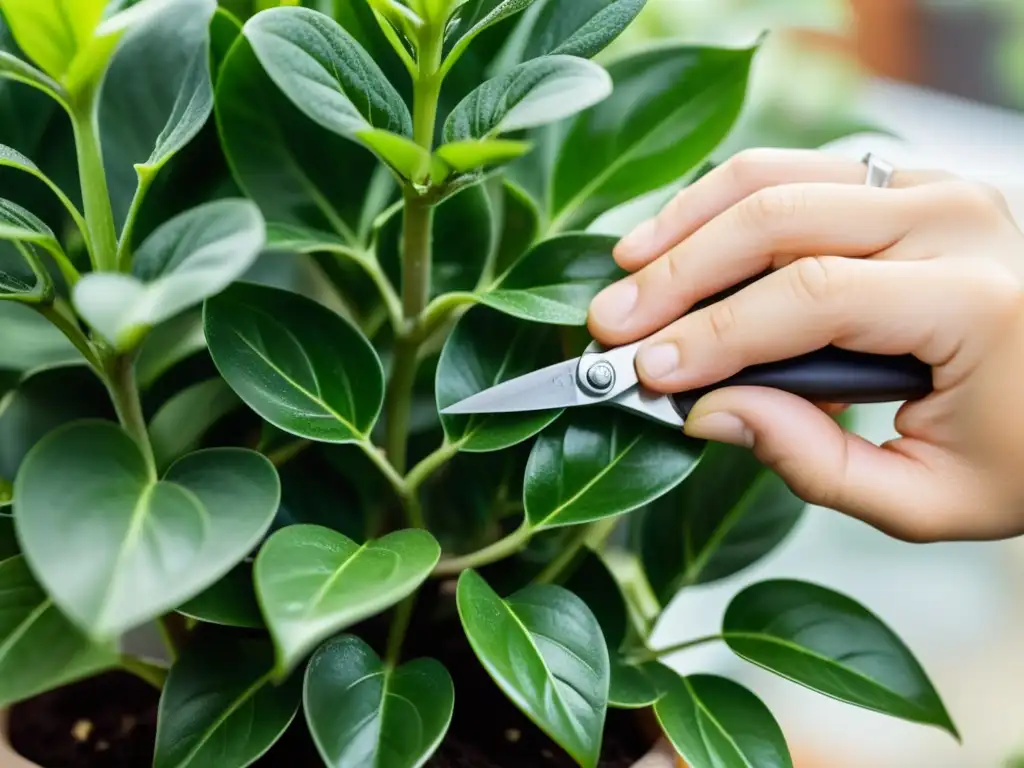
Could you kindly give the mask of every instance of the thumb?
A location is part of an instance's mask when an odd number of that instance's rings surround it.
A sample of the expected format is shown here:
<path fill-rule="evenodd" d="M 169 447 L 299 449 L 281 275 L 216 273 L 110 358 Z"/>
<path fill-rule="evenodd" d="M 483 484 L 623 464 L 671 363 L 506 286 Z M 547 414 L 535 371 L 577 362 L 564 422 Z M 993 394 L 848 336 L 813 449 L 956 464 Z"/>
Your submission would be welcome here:
<path fill-rule="evenodd" d="M 950 497 L 939 488 L 935 473 L 912 448 L 923 448 L 903 438 L 879 447 L 845 430 L 814 403 L 778 390 L 753 387 L 731 387 L 714 391 L 697 401 L 685 423 L 684 432 L 692 437 L 751 448 L 756 458 L 782 478 L 796 495 L 809 503 L 846 513 L 903 540 L 931 541 L 946 537 L 942 522 L 948 516 L 935 513 L 950 507 Z"/>

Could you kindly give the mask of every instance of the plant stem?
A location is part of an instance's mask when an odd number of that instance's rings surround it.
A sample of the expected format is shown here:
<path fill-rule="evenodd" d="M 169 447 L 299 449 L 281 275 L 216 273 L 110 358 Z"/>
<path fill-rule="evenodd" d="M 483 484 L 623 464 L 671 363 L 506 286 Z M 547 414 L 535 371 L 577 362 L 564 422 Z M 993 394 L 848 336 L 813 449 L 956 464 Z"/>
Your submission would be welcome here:
<path fill-rule="evenodd" d="M 407 490 L 411 493 L 416 492 L 430 476 L 453 458 L 459 452 L 460 443 L 451 443 L 446 439 L 439 448 L 420 461 L 408 474 L 405 479 Z"/>
<path fill-rule="evenodd" d="M 116 355 L 108 364 L 106 377 L 107 387 L 121 424 L 137 444 L 144 457 L 150 476 L 154 481 L 158 477 L 157 468 L 135 380 L 133 360 L 131 354 Z"/>
<path fill-rule="evenodd" d="M 553 583 L 560 577 L 563 572 L 576 558 L 585 545 L 590 533 L 590 526 L 584 525 L 577 530 L 572 538 L 562 549 L 559 553 L 542 571 L 534 580 L 535 583 L 542 584 Z"/>
<path fill-rule="evenodd" d="M 396 341 L 392 369 L 386 395 L 386 421 L 385 446 L 387 458 L 396 471 L 401 475 L 406 471 L 407 457 L 407 437 L 411 408 L 411 404 L 417 368 L 417 345 L 413 339 L 399 337 Z"/>
<path fill-rule="evenodd" d="M 424 341 L 428 340 L 438 328 L 448 320 L 452 313 L 461 308 L 476 304 L 479 300 L 476 294 L 465 292 L 454 292 L 444 294 L 431 301 L 423 313 L 420 328 L 420 339 Z"/>
<path fill-rule="evenodd" d="M 400 660 L 401 650 L 413 613 L 417 592 L 413 593 L 398 605 L 390 626 L 385 658 L 385 664 L 392 669 L 398 666 Z"/>
<path fill-rule="evenodd" d="M 160 666 L 127 654 L 123 654 L 120 660 L 120 664 L 123 669 L 131 673 L 150 684 L 158 690 L 162 690 L 166 682 L 167 676 L 167 670 Z"/>
<path fill-rule="evenodd" d="M 130 271 L 132 254 L 131 245 L 135 224 L 145 198 L 156 176 L 156 172 L 148 168 L 139 172 L 137 189 L 131 203 L 117 247 L 116 263 L 119 270 L 126 272 Z"/>
<path fill-rule="evenodd" d="M 97 373 L 103 375 L 103 368 L 102 364 L 81 328 L 63 299 L 57 298 L 53 304 L 45 305 L 38 305 L 38 311 L 63 333 L 81 353 Z"/>
<path fill-rule="evenodd" d="M 720 633 L 711 635 L 704 636 L 674 644 L 665 648 L 644 650 L 630 657 L 629 661 L 633 663 L 642 663 L 656 660 L 675 653 L 726 639 L 728 635 Z"/>
<path fill-rule="evenodd" d="M 435 568 L 432 575 L 436 577 L 446 577 L 456 575 L 467 569 L 477 568 L 494 563 L 511 556 L 522 550 L 528 543 L 533 533 L 532 529 L 525 522 L 522 526 L 512 533 L 482 549 L 465 555 L 441 560 Z"/>
<path fill-rule="evenodd" d="M 96 113 L 96 93 L 91 89 L 72 105 L 72 124 L 75 140 L 78 166 L 81 177 L 81 188 L 88 234 L 88 242 L 92 247 L 93 267 L 99 271 L 113 271 L 117 269 L 117 238 L 105 171 Z"/>

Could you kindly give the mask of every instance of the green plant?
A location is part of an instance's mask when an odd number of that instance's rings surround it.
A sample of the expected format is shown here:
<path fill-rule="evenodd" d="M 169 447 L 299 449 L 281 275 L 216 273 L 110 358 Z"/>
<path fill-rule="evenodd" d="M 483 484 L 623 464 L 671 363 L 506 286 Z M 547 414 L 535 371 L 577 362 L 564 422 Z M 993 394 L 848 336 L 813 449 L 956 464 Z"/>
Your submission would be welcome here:
<path fill-rule="evenodd" d="M 437 409 L 488 386 L 582 350 L 588 301 L 621 273 L 610 256 L 614 240 L 585 230 L 601 213 L 691 174 L 726 137 L 742 109 L 754 48 L 738 49 L 662 44 L 601 66 L 590 60 L 630 24 L 644 0 L 350 0 L 264 9 L 242 23 L 211 0 L 0 0 L 4 18 L 0 136 L 16 148 L 0 148 L 0 279 L 4 401 L 0 408 L 0 499 L 7 500 L 0 579 L 0 703 L 11 704 L 121 666 L 162 689 L 154 765 L 243 767 L 258 759 L 296 721 L 329 766 L 423 766 L 447 736 L 460 679 L 442 664 L 470 659 L 576 764 L 597 766 L 610 709 L 652 711 L 690 766 L 789 765 L 784 735 L 763 703 L 737 684 L 712 675 L 679 676 L 658 660 L 672 651 L 720 639 L 745 659 L 826 695 L 957 734 L 939 696 L 902 642 L 865 608 L 820 586 L 792 581 L 758 583 L 738 593 L 724 617 L 722 634 L 652 649 L 647 640 L 663 606 L 681 589 L 734 575 L 772 550 L 797 523 L 804 505 L 745 452 L 700 444 L 627 415 L 601 410 L 440 419 Z M 171 665 L 125 652 L 124 633 L 154 622 L 163 630 Z"/>

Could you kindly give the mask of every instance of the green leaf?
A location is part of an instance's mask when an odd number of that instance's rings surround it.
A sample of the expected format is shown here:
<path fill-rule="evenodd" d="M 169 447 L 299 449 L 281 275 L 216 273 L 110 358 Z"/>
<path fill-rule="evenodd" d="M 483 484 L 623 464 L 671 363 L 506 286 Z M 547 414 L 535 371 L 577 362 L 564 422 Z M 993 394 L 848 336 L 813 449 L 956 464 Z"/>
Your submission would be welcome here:
<path fill-rule="evenodd" d="M 540 232 L 540 211 L 529 195 L 513 182 L 507 179 L 502 179 L 500 191 L 497 193 L 501 202 L 495 206 L 500 213 L 502 222 L 500 241 L 495 260 L 495 269 L 498 274 L 503 274 L 533 246 Z"/>
<path fill-rule="evenodd" d="M 482 302 L 507 314 L 527 320 L 558 325 L 585 326 L 590 302 L 601 290 L 627 274 L 614 262 L 612 252 L 617 239 L 602 235 L 571 233 L 540 242 L 521 258 L 488 289 L 479 295 Z"/>
<path fill-rule="evenodd" d="M 330 529 L 312 525 L 295 525 L 277 531 L 264 544 L 255 561 L 254 575 L 259 601 L 277 649 L 276 675 L 284 676 L 319 643 L 327 637 L 388 608 L 411 594 L 429 575 L 440 557 L 440 547 L 430 534 L 420 529 L 401 530 L 361 545 Z"/>
<path fill-rule="evenodd" d="M 664 695 L 649 673 L 648 669 L 649 665 L 631 665 L 622 655 L 612 657 L 609 696 L 609 706 L 618 709 L 644 709 L 656 703 Z"/>
<path fill-rule="evenodd" d="M 218 5 L 212 0 L 173 0 L 127 30 L 110 61 L 98 107 L 106 170 L 116 223 L 120 226 L 125 223 L 134 199 L 144 196 L 152 180 L 171 158 L 195 138 L 206 123 L 213 110 L 213 89 L 211 79 L 211 22 Z"/>
<path fill-rule="evenodd" d="M 264 639 L 212 634 L 192 642 L 171 669 L 160 699 L 153 768 L 244 768 L 259 759 L 280 737 L 295 718 L 301 699 L 301 681 L 297 676 L 281 685 L 271 683 L 272 648 Z"/>
<path fill-rule="evenodd" d="M 586 408 L 571 410 L 558 422 L 540 435 L 534 445 L 526 471 L 524 497 L 527 520 L 535 530 L 581 524 L 633 511 L 667 493 L 684 480 L 697 464 L 704 444 L 687 438 L 675 431 L 628 414 L 602 408 Z"/>
<path fill-rule="evenodd" d="M 177 316 L 153 328 L 143 341 L 136 353 L 135 366 L 136 379 L 141 390 L 145 390 L 152 386 L 158 379 L 179 363 L 192 357 L 205 349 L 206 345 L 201 310 L 193 310 Z"/>
<path fill-rule="evenodd" d="M 667 604 L 683 587 L 714 582 L 737 574 L 767 555 L 787 537 L 802 516 L 806 506 L 775 473 L 765 468 L 748 449 L 709 443 L 704 456 L 695 471 L 673 492 L 655 501 L 644 513 L 639 528 L 639 548 L 649 583 L 663 605 Z"/>
<path fill-rule="evenodd" d="M 241 563 L 209 587 L 177 608 L 179 613 L 203 622 L 225 626 L 245 628 L 261 628 L 265 626 L 256 597 L 252 574 L 252 566 L 248 563 Z"/>
<path fill-rule="evenodd" d="M 609 656 L 599 624 L 585 603 L 566 589 L 553 585 L 531 585 L 503 600 L 475 571 L 467 570 L 458 578 L 457 603 L 461 620 L 471 647 L 487 671 L 512 702 L 584 768 L 596 768 L 601 752 L 609 683 Z"/>
<path fill-rule="evenodd" d="M 5 339 L 0 348 L 0 371 L 24 372 L 50 366 L 76 363 L 84 365 L 85 361 L 81 354 L 57 328 L 34 309 L 20 303 L 0 302 L 0 327 L 4 327 Z"/>
<path fill-rule="evenodd" d="M 497 384 L 559 361 L 560 351 L 557 335 L 548 327 L 522 322 L 485 307 L 474 307 L 461 318 L 445 343 L 438 366 L 435 383 L 436 402 L 439 411 Z M 528 440 L 559 418 L 562 409 L 527 413 L 463 415 L 440 415 L 447 439 L 464 451 L 477 452 L 499 451 Z"/>
<path fill-rule="evenodd" d="M 412 135 L 412 120 L 404 101 L 375 62 L 349 33 L 332 19 L 311 9 L 293 7 L 268 9 L 248 20 L 243 30 L 268 75 L 295 106 L 315 122 L 338 135 L 353 139 L 365 128 L 378 128 L 404 136 Z"/>
<path fill-rule="evenodd" d="M 30 212 L 12 202 L 0 198 L 0 241 L 10 241 L 16 244 L 16 249 L 0 248 L 0 299 L 6 298 L 35 303 L 46 301 L 52 298 L 54 289 L 52 280 L 33 248 L 34 244 L 50 250 L 60 251 L 60 247 L 52 231 L 47 225 Z"/>
<path fill-rule="evenodd" d="M 460 4 L 446 41 L 446 49 L 450 48 L 445 60 L 445 70 L 449 69 L 463 54 L 475 38 L 488 28 L 524 10 L 537 0 L 467 0 Z"/>
<path fill-rule="evenodd" d="M 222 418 L 241 404 L 240 400 L 221 378 L 215 377 L 197 383 L 178 392 L 160 407 L 151 421 L 148 429 L 154 454 L 159 467 L 165 467 L 173 461 L 198 448 L 205 433 Z"/>
<path fill-rule="evenodd" d="M 259 415 L 282 431 L 321 442 L 342 443 L 365 441 L 379 416 L 384 396 L 384 372 L 375 351 L 359 330 L 324 306 L 302 296 L 281 289 L 238 282 L 205 304 L 205 328 L 208 347 L 216 367 L 233 390 Z"/>
<path fill-rule="evenodd" d="M 44 73 L 10 53 L 0 49 L 0 79 L 7 79 L 28 85 L 44 93 L 51 98 L 61 103 L 65 103 L 65 96 L 62 86 Z"/>
<path fill-rule="evenodd" d="M 605 211 L 677 180 L 702 162 L 729 133 L 743 105 L 754 48 L 737 50 L 697 47 L 675 44 L 637 52 L 608 66 L 614 85 L 613 95 L 576 119 L 563 143 L 553 175 L 551 212 L 555 229 L 581 228 Z"/>
<path fill-rule="evenodd" d="M 462 174 L 487 167 L 503 165 L 529 152 L 532 146 L 529 142 L 498 139 L 467 139 L 444 144 L 435 151 L 435 156 L 455 173 Z"/>
<path fill-rule="evenodd" d="M 67 198 L 63 191 L 30 159 L 20 152 L 8 146 L 0 145 L 0 166 L 12 168 L 35 177 L 45 185 L 58 198 L 80 226 L 84 226 L 84 221 L 73 204 Z M 54 243 L 59 251 L 60 245 L 54 238 Z"/>
<path fill-rule="evenodd" d="M 929 678 L 905 645 L 880 619 L 852 599 L 815 584 L 789 580 L 772 580 L 749 586 L 732 599 L 722 623 L 727 644 L 740 657 L 806 687 L 842 701 L 913 722 L 937 726 L 959 739 L 958 732 Z"/>
<path fill-rule="evenodd" d="M 93 643 L 68 621 L 36 581 L 22 556 L 14 556 L 0 561 L 0 706 L 6 707 L 118 666 L 119 654 L 114 643 Z"/>
<path fill-rule="evenodd" d="M 403 178 L 417 184 L 426 184 L 430 179 L 432 159 L 429 151 L 404 136 L 379 129 L 365 129 L 357 132 L 357 137 Z"/>
<path fill-rule="evenodd" d="M 15 480 L 15 512 L 19 535 L 28 562 L 52 598 L 69 618 L 95 638 L 109 638 L 147 622 L 201 592 L 240 562 L 268 530 L 279 500 L 279 481 L 271 463 L 255 452 L 229 448 L 209 449 L 191 454 L 172 465 L 160 481 L 152 476 L 136 443 L 113 422 L 88 421 L 69 424 L 49 433 L 28 454 Z M 87 543 L 80 547 L 67 548 L 68 540 Z"/>
<path fill-rule="evenodd" d="M 418 768 L 424 765 L 441 743 L 450 723 L 454 706 L 454 686 L 449 673 L 439 662 L 428 658 L 417 659 L 395 668 L 386 666 L 367 644 L 352 635 L 345 635 L 331 640 L 319 648 L 310 661 L 305 673 L 304 708 L 308 725 L 324 763 L 331 768 L 372 765 L 376 768 Z"/>
<path fill-rule="evenodd" d="M 265 244 L 265 226 L 259 210 L 253 203 L 243 200 L 218 200 L 185 212 L 163 225 L 147 238 L 135 255 L 131 275 L 116 273 L 89 273 L 76 284 L 72 295 L 76 309 L 89 324 L 119 349 L 130 349 L 152 327 L 177 315 L 225 289 L 252 266 Z"/>
<path fill-rule="evenodd" d="M 443 131 L 444 143 L 473 139 L 482 139 L 556 122 L 578 113 L 606 99 L 612 92 L 612 82 L 608 73 L 600 66 L 587 60 L 568 56 L 548 56 L 518 66 L 509 72 L 482 84 L 463 99 L 446 119 Z"/>
<path fill-rule="evenodd" d="M 654 712 L 664 731 L 677 751 L 691 768 L 792 768 L 793 763 L 782 731 L 772 714 L 753 693 L 736 683 L 724 678 L 705 674 L 700 674 L 675 679 L 667 687 L 667 692 L 654 706 Z"/>
<path fill-rule="evenodd" d="M 569 3 L 558 0 L 540 0 L 527 9 L 498 59 L 498 69 L 504 70 L 522 62 L 549 55 L 570 55 L 589 59 L 597 55 L 629 26 L 645 6 L 647 0 L 575 0 Z"/>
<path fill-rule="evenodd" d="M 285 97 L 264 71 L 247 39 L 242 36 L 232 47 L 223 64 L 216 89 L 215 111 L 222 144 L 235 181 L 261 209 L 267 221 L 311 227 L 341 237 L 350 245 L 358 244 L 363 201 L 377 162 L 375 156 L 365 148 L 324 128 L 310 120 Z"/>
<path fill-rule="evenodd" d="M 60 80 L 69 70 L 76 57 L 87 48 L 103 16 L 107 0 L 2 0 L 0 6 L 6 17 L 14 37 L 21 49 L 40 67 L 53 78 Z"/>
<path fill-rule="evenodd" d="M 432 232 L 432 245 L 434 257 L 432 264 L 431 297 L 435 298 L 446 293 L 473 291 L 478 285 L 494 246 L 494 220 L 490 202 L 483 188 L 477 185 L 463 189 L 436 207 Z M 404 207 L 397 206 L 380 223 L 377 236 L 377 253 L 380 264 L 388 278 L 398 287 L 402 284 L 402 269 L 401 252 L 404 221 Z"/>

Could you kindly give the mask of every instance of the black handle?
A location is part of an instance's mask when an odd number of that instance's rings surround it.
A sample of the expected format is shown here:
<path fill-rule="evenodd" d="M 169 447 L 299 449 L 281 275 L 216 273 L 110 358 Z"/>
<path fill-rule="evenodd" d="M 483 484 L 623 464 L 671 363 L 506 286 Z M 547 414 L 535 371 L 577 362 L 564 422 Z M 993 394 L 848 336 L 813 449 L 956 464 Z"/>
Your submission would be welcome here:
<path fill-rule="evenodd" d="M 814 401 L 850 404 L 897 402 L 920 399 L 932 393 L 932 368 L 911 355 L 893 356 L 854 352 L 831 346 L 799 357 L 749 367 L 712 386 L 673 395 L 673 401 L 684 417 L 700 397 L 713 390 L 729 386 L 762 386 L 782 390 Z"/>

